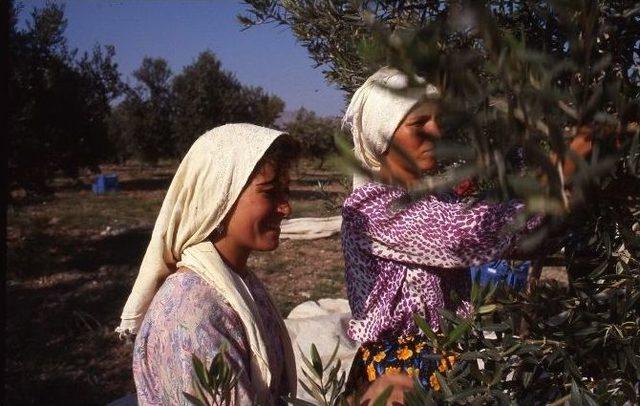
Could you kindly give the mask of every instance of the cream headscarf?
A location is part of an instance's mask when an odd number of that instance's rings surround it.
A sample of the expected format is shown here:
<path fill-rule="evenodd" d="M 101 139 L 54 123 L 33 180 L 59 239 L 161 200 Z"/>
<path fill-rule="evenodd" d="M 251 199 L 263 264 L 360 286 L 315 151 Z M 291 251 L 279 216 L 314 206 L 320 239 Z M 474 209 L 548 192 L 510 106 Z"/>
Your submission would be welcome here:
<path fill-rule="evenodd" d="M 165 197 L 135 283 L 122 313 L 120 326 L 115 330 L 122 335 L 137 333 L 151 301 L 166 277 L 178 267 L 185 266 L 197 273 L 220 293 L 238 314 L 243 323 L 252 354 L 249 375 L 259 404 L 271 404 L 272 400 L 269 391 L 271 376 L 269 365 L 269 361 L 265 344 L 266 335 L 274 333 L 265 331 L 255 303 L 243 280 L 225 264 L 208 238 L 225 217 L 236 201 L 257 164 L 274 141 L 285 133 L 249 124 L 228 124 L 210 130 L 195 141 L 179 166 Z M 285 366 L 291 391 L 295 394 L 296 382 L 294 357 L 286 327 L 281 321 L 280 329 L 285 355 Z"/>
<path fill-rule="evenodd" d="M 435 86 L 426 83 L 424 79 L 416 76 L 412 82 L 406 74 L 399 70 L 391 67 L 383 67 L 369 77 L 353 96 L 342 121 L 343 128 L 349 128 L 353 136 L 355 156 L 365 168 L 373 172 L 379 172 L 382 156 L 388 149 L 394 133 L 396 129 L 403 119 L 416 104 L 424 99 L 437 97 L 440 93 Z M 367 180 L 359 175 L 354 175 L 354 188 L 359 186 Z"/>

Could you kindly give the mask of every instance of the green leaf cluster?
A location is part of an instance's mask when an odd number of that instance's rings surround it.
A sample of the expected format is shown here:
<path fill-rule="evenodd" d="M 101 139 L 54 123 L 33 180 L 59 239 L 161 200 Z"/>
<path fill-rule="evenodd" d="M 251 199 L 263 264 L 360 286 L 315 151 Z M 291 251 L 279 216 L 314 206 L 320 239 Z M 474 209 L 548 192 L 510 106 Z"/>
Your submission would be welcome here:
<path fill-rule="evenodd" d="M 336 358 L 340 343 L 339 339 L 334 349 L 326 364 L 324 364 L 314 343 L 310 346 L 311 355 L 309 359 L 300 349 L 301 357 L 305 366 L 301 369 L 305 379 L 298 379 L 304 390 L 316 401 L 315 405 L 330 406 L 346 405 L 347 403 L 344 394 L 345 372 L 341 370 L 341 360 Z M 290 398 L 286 400 L 292 404 L 298 406 L 310 406 L 315 404 L 296 398 Z"/>
<path fill-rule="evenodd" d="M 209 368 L 207 369 L 202 361 L 194 353 L 192 356 L 192 364 L 197 379 L 193 382 L 197 394 L 192 394 L 185 392 L 182 393 L 190 403 L 197 406 L 221 405 L 229 405 L 234 404 L 234 389 L 237 383 L 239 376 L 230 366 L 225 358 L 226 351 L 222 348 L 213 359 Z"/>
<path fill-rule="evenodd" d="M 474 285 L 472 294 L 475 310 L 471 317 L 461 318 L 447 311 L 441 311 L 443 326 L 442 335 L 436 335 L 422 319 L 416 318 L 417 324 L 429 339 L 435 352 L 446 350 L 458 353 L 457 360 L 452 369 L 444 374 L 437 374 L 441 389 L 437 391 L 428 391 L 418 386 L 407 396 L 408 404 L 521 404 L 546 403 L 560 404 L 566 401 L 588 404 L 612 404 L 637 403 L 637 395 L 634 386 L 640 376 L 640 310 L 637 304 L 640 287 L 640 268 L 618 271 L 608 269 L 604 278 L 597 282 L 583 277 L 570 287 L 547 282 L 536 285 L 528 292 L 518 294 L 503 287 Z M 605 284 L 607 279 L 615 280 L 615 289 Z"/>

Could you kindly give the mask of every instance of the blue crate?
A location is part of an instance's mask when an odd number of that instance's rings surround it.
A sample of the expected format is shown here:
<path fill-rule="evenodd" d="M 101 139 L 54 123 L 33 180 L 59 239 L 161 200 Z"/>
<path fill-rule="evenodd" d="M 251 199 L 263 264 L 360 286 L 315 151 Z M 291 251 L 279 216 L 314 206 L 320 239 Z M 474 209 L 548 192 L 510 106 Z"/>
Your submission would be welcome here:
<path fill-rule="evenodd" d="M 92 189 L 94 193 L 99 194 L 103 194 L 109 192 L 115 192 L 119 190 L 118 177 L 116 174 L 101 174 L 96 177 L 92 185 Z"/>
<path fill-rule="evenodd" d="M 470 272 L 472 281 L 476 281 L 481 285 L 485 285 L 489 283 L 504 283 L 519 291 L 523 289 L 526 285 L 528 273 L 531 261 L 527 261 L 515 266 L 511 266 L 507 260 L 498 260 L 492 262 L 470 268 Z"/>

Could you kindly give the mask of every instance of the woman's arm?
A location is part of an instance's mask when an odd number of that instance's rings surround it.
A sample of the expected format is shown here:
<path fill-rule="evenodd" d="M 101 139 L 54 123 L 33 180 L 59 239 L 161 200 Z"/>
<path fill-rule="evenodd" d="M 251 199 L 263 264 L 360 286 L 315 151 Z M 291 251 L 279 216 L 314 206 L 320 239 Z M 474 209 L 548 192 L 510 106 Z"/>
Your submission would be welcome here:
<path fill-rule="evenodd" d="M 515 241 L 523 234 L 539 226 L 543 218 L 539 216 L 529 219 L 523 232 L 515 233 L 507 230 L 525 206 L 516 200 L 498 204 L 479 204 L 471 207 L 466 204 L 441 201 L 433 197 L 427 197 L 395 211 L 390 210 L 404 194 L 401 190 L 376 184 L 369 184 L 357 191 L 345 202 L 344 211 L 346 237 L 352 234 L 362 249 L 367 249 L 375 255 L 387 259 L 424 265 L 451 268 L 466 267 L 509 256 Z M 581 126 L 568 147 L 581 158 L 586 158 L 592 152 L 592 127 Z M 568 177 L 574 174 L 577 167 L 571 158 L 563 161 L 563 176 Z M 557 162 L 557 156 L 552 156 L 552 161 Z"/>
<path fill-rule="evenodd" d="M 359 248 L 367 250 L 376 256 L 396 261 L 446 268 L 459 268 L 482 264 L 503 256 L 512 246 L 518 234 L 508 231 L 508 226 L 514 223 L 516 217 L 524 207 L 522 203 L 515 201 L 499 204 L 489 204 L 485 203 L 472 206 L 466 204 L 441 200 L 433 196 L 428 196 L 404 206 L 397 203 L 405 194 L 399 189 L 371 183 L 356 190 L 345 203 L 343 211 L 344 219 L 344 238 L 352 238 Z M 540 220 L 527 222 L 527 229 L 534 228 Z"/>

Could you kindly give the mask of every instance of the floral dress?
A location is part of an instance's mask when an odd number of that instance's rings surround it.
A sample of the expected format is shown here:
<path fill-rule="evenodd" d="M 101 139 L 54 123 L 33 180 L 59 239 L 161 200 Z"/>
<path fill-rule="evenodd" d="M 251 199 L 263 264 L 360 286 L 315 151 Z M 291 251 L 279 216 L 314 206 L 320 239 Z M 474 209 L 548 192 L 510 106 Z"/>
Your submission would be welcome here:
<path fill-rule="evenodd" d="M 414 336 L 420 332 L 413 318 L 414 313 L 424 317 L 434 331 L 439 329 L 439 309 L 448 309 L 464 316 L 470 312 L 471 306 L 468 300 L 470 288 L 469 267 L 497 259 L 512 247 L 518 234 L 505 232 L 505 226 L 513 221 L 523 208 L 523 203 L 515 201 L 499 204 L 484 203 L 469 205 L 453 194 L 431 195 L 412 201 L 406 191 L 402 188 L 371 182 L 355 189 L 345 201 L 343 207 L 342 242 L 344 254 L 347 291 L 352 314 L 347 330 L 348 337 L 363 344 L 359 355 L 371 353 L 374 346 L 387 348 L 386 352 L 403 354 L 403 346 L 396 340 Z M 539 217 L 527 221 L 526 229 L 532 229 L 540 223 Z M 377 375 L 385 370 L 376 363 Z"/>
<path fill-rule="evenodd" d="M 202 360 L 207 367 L 221 348 L 225 349 L 230 366 L 241 375 L 233 393 L 234 403 L 239 405 L 252 404 L 254 396 L 249 378 L 249 361 L 250 353 L 242 322 L 237 314 L 216 290 L 193 271 L 183 268 L 168 277 L 154 298 L 136 338 L 133 357 L 133 370 L 139 405 L 174 405 L 189 404 L 182 392 L 194 394 L 195 375 L 192 363 L 192 353 Z M 286 376 L 283 366 L 283 348 L 278 334 L 271 334 L 267 339 L 273 379 L 270 388 L 274 399 L 281 403 L 281 397 L 287 394 Z M 268 295 L 262 283 L 250 272 L 244 279 L 257 304 L 267 331 L 278 331 L 278 314 L 270 310 Z"/>

